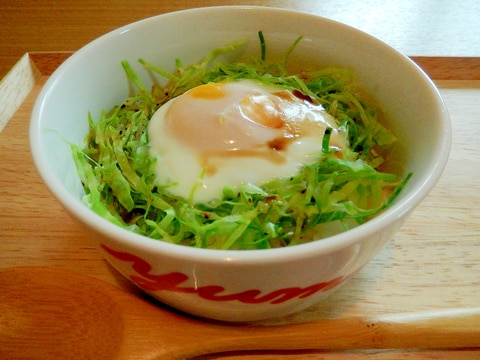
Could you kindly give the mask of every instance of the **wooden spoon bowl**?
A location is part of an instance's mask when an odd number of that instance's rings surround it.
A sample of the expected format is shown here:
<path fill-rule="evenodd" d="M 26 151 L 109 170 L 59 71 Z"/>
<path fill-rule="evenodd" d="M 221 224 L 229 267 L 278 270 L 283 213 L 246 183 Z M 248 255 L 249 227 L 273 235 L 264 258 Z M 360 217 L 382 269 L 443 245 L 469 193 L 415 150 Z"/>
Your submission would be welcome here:
<path fill-rule="evenodd" d="M 133 359 L 182 359 L 199 355 L 238 350 L 300 350 L 317 349 L 334 350 L 357 349 L 455 348 L 480 347 L 480 308 L 455 310 L 422 314 L 406 314 L 372 319 L 352 318 L 328 320 L 292 325 L 263 327 L 265 326 L 219 324 L 195 319 L 166 309 L 154 303 L 92 278 L 66 271 L 49 268 L 23 267 L 0 270 L 0 359 L 28 359 L 35 358 L 62 359 L 74 357 L 78 359 L 104 358 Z"/>

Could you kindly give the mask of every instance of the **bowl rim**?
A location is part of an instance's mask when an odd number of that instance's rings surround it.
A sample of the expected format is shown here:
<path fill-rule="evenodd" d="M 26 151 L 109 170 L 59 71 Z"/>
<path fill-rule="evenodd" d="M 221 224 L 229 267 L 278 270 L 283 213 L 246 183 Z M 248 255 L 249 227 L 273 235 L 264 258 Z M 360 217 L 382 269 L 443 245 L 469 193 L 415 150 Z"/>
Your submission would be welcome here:
<path fill-rule="evenodd" d="M 410 59 L 386 43 L 367 33 L 338 21 L 301 11 L 283 8 L 249 5 L 224 5 L 193 8 L 165 13 L 142 19 L 120 27 L 100 36 L 82 47 L 57 68 L 47 81 L 34 104 L 30 127 L 30 144 L 32 156 L 37 170 L 46 185 L 54 196 L 63 206 L 69 212 L 86 224 L 107 237 L 114 237 L 117 242 L 148 252 L 152 251 L 177 258 L 191 259 L 198 262 L 257 263 L 267 263 L 283 261 L 290 261 L 332 252 L 351 245 L 388 227 L 407 215 L 426 197 L 440 177 L 447 163 L 451 145 L 451 124 L 445 104 L 436 86 L 421 68 Z M 177 16 L 187 13 L 197 13 L 225 11 L 241 12 L 247 10 L 314 18 L 346 30 L 355 32 L 389 51 L 392 55 L 401 60 L 414 71 L 421 76 L 422 80 L 434 96 L 443 127 L 440 141 L 443 145 L 433 164 L 430 172 L 421 184 L 409 191 L 407 195 L 398 200 L 383 212 L 365 223 L 347 231 L 322 239 L 290 247 L 269 249 L 249 250 L 226 250 L 194 248 L 158 240 L 134 233 L 115 225 L 94 212 L 65 189 L 59 180 L 49 173 L 43 163 L 47 161 L 41 151 L 41 115 L 49 90 L 49 85 L 59 80 L 64 70 L 85 52 L 112 37 L 118 36 L 126 31 L 130 31 L 151 21 L 160 21 L 166 17 Z"/>

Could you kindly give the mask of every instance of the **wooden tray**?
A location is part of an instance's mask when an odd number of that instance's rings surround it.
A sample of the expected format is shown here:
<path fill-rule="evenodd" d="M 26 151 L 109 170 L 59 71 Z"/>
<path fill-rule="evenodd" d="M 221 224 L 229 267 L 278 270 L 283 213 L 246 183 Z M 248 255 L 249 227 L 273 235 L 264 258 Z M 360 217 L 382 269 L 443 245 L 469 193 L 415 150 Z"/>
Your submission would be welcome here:
<path fill-rule="evenodd" d="M 307 310 L 289 317 L 264 323 L 278 324 L 347 316 L 380 314 L 478 306 L 480 301 L 480 153 L 478 144 L 480 137 L 480 58 L 450 58 L 416 57 L 415 61 L 435 80 L 447 105 L 453 124 L 453 147 L 447 168 L 436 187 L 412 215 L 401 230 L 375 258 L 344 287 L 327 300 Z M 95 277 L 132 292 L 139 292 L 107 265 L 90 242 L 47 190 L 38 176 L 31 159 L 28 138 L 29 117 L 36 96 L 51 72 L 72 53 L 31 53 L 25 55 L 0 83 L 0 223 L 0 267 L 39 265 L 68 269 Z M 480 350 L 466 349 L 461 351 L 395 352 L 356 353 L 291 352 L 255 354 L 239 353 L 207 357 L 203 359 L 328 359 L 349 358 L 392 359 L 433 357 L 437 359 L 457 358 L 474 359 L 480 358 Z"/>

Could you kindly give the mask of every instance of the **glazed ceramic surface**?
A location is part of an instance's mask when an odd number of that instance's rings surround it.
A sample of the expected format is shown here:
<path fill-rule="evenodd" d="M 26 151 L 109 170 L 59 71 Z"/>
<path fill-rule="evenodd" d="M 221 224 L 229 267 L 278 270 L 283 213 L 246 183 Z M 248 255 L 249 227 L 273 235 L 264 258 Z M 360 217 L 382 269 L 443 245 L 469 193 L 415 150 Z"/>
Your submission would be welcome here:
<path fill-rule="evenodd" d="M 104 256 L 117 270 L 144 290 L 163 302 L 186 312 L 203 317 L 232 321 L 250 321 L 282 316 L 301 310 L 316 303 L 336 289 L 366 264 L 396 232 L 406 218 L 428 193 L 441 175 L 447 161 L 451 139 L 448 114 L 436 88 L 424 73 L 410 60 L 379 40 L 345 25 L 313 15 L 272 8 L 230 6 L 194 9 L 161 15 L 128 25 L 103 36 L 81 49 L 58 68 L 45 85 L 35 105 L 31 123 L 31 148 L 35 163 L 45 183 L 58 200 L 86 231 Z M 399 139 L 398 158 L 401 169 L 414 175 L 405 190 L 392 207 L 374 219 L 350 231 L 317 241 L 289 248 L 248 251 L 193 249 L 143 237 L 120 228 L 95 214 L 81 202 L 83 191 L 72 159 L 69 143 L 82 144 L 88 129 L 87 117 L 89 112 L 95 117 L 105 110 L 123 101 L 128 95 L 128 83 L 120 62 L 127 59 L 147 85 L 152 81 L 136 62 L 139 57 L 168 70 L 173 70 L 177 58 L 188 64 L 198 61 L 212 49 L 237 40 L 247 40 L 247 45 L 238 56 L 259 55 L 258 30 L 263 32 L 267 42 L 267 57 L 283 54 L 299 35 L 304 37 L 288 60 L 298 68 L 332 66 L 352 68 L 358 81 L 366 91 L 382 108 L 390 120 L 389 126 Z"/>

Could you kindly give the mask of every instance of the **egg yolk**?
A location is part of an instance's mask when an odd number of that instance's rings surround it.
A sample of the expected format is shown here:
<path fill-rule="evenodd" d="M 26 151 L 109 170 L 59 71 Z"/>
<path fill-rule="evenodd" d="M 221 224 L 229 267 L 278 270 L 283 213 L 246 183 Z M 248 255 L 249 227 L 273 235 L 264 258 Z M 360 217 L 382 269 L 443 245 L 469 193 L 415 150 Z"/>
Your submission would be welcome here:
<path fill-rule="evenodd" d="M 200 86 L 194 88 L 189 91 L 189 95 L 195 98 L 210 99 L 216 99 L 221 98 L 226 95 L 225 94 L 225 93 L 222 89 L 221 85 L 216 83 L 210 83 L 212 84 L 208 84 Z"/>
<path fill-rule="evenodd" d="M 334 123 L 326 115 L 322 107 L 296 97 L 290 92 L 282 89 L 263 87 L 251 81 L 230 82 L 207 84 L 199 86 L 187 92 L 175 100 L 169 108 L 165 116 L 169 135 L 174 137 L 187 146 L 192 147 L 208 156 L 238 156 L 232 152 L 243 153 L 248 153 L 271 150 L 278 150 L 291 139 L 298 137 L 314 128 L 323 134 L 327 125 L 335 127 Z"/>

